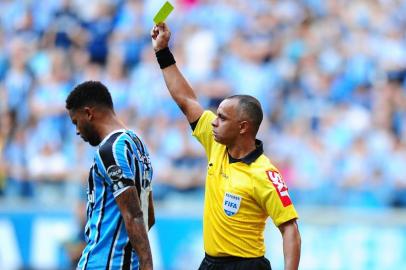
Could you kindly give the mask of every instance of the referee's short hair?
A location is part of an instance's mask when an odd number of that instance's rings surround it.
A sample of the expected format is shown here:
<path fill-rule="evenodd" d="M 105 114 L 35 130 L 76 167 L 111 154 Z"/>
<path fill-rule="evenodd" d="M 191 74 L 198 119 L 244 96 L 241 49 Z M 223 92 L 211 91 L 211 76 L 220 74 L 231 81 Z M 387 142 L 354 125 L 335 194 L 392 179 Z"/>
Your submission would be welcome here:
<path fill-rule="evenodd" d="M 73 90 L 68 96 L 66 100 L 66 109 L 70 110 L 74 110 L 88 106 L 99 106 L 114 110 L 113 105 L 112 98 L 110 93 L 105 85 L 98 81 L 86 81 L 76 86 Z"/>
<path fill-rule="evenodd" d="M 238 109 L 239 117 L 245 119 L 249 121 L 253 124 L 254 130 L 254 135 L 256 135 L 259 129 L 261 123 L 263 119 L 263 113 L 261 105 L 259 101 L 255 97 L 248 95 L 234 95 L 226 98 L 227 99 L 238 99 L 239 103 L 238 105 L 239 105 Z"/>

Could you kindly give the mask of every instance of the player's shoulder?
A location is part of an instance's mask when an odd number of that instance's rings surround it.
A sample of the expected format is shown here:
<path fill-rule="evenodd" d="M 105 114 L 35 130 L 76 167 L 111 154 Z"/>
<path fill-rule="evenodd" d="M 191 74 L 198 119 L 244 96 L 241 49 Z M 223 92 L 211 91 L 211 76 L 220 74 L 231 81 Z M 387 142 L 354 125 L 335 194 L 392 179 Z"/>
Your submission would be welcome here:
<path fill-rule="evenodd" d="M 125 130 L 119 130 L 115 132 L 108 135 L 100 144 L 97 150 L 99 153 L 101 157 L 108 155 L 112 155 L 115 150 L 116 150 L 118 146 L 118 142 L 124 140 L 128 140 L 130 139 L 128 135 L 126 134 Z"/>
<path fill-rule="evenodd" d="M 149 154 L 146 143 L 143 140 L 135 131 L 131 130 L 126 130 L 125 134 L 122 137 L 123 142 L 126 144 L 127 148 L 132 149 L 134 150 L 135 148 L 139 150 L 144 154 Z"/>
<path fill-rule="evenodd" d="M 126 130 L 124 135 L 123 133 L 123 137 L 122 139 L 128 142 L 128 141 L 137 143 L 144 145 L 144 143 L 140 136 L 134 131 L 132 130 L 127 130 Z"/>

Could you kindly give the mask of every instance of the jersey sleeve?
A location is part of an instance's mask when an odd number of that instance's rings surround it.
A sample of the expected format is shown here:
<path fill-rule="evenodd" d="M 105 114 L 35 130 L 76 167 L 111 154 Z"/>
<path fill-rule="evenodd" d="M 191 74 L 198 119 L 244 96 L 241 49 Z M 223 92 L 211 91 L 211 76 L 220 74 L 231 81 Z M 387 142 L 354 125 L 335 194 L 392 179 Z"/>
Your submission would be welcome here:
<path fill-rule="evenodd" d="M 298 215 L 290 198 L 287 187 L 283 180 L 281 174 L 276 170 L 269 170 L 263 172 L 263 176 L 255 180 L 254 187 L 254 197 L 257 202 L 266 212 L 271 218 L 276 226 L 293 219 L 298 218 Z"/>
<path fill-rule="evenodd" d="M 135 186 L 135 177 L 136 169 L 134 165 L 134 161 L 131 157 L 131 150 L 128 145 L 130 145 L 128 141 L 127 136 L 121 135 L 114 143 L 110 144 L 105 144 L 99 149 L 99 153 L 96 157 L 96 163 L 99 163 L 103 169 L 103 178 L 105 182 L 112 190 L 114 197 L 118 196 L 127 189 L 132 186 Z"/>
<path fill-rule="evenodd" d="M 211 123 L 216 117 L 214 113 L 210 111 L 206 110 L 199 119 L 196 126 L 193 131 L 192 135 L 197 138 L 197 140 L 201 143 L 205 150 L 207 156 L 210 158 L 210 153 L 213 145 L 214 139 L 213 134 L 212 127 Z"/>

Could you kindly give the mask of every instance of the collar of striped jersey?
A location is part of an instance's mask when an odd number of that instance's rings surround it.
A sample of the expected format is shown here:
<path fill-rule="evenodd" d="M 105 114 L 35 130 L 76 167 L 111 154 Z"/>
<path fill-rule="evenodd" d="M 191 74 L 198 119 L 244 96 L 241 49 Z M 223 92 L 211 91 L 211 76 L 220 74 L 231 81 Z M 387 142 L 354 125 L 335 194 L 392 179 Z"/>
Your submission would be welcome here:
<path fill-rule="evenodd" d="M 117 129 L 119 130 L 115 130 L 111 132 L 103 139 L 99 145 L 100 146 L 106 141 L 107 141 L 110 136 L 116 133 L 120 132 L 124 132 L 127 130 L 125 129 Z"/>
<path fill-rule="evenodd" d="M 230 165 L 231 163 L 242 162 L 248 165 L 249 165 L 254 162 L 257 158 L 263 154 L 263 142 L 257 139 L 255 141 L 256 149 L 254 150 L 244 157 L 240 159 L 233 158 L 228 152 L 229 160 Z"/>

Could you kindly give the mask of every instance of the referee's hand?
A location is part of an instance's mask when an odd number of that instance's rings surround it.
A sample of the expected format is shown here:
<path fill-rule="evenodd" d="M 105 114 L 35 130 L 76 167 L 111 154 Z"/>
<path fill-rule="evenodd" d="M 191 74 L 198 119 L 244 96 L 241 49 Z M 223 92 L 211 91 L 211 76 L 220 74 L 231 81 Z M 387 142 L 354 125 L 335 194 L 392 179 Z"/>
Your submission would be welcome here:
<path fill-rule="evenodd" d="M 168 47 L 169 40 L 171 35 L 171 33 L 168 26 L 163 22 L 154 26 L 151 31 L 152 44 L 155 52 L 156 52 L 167 47 Z"/>

